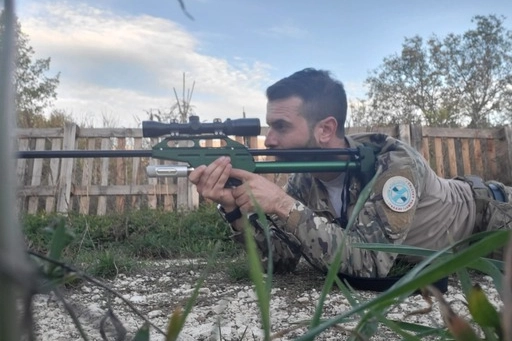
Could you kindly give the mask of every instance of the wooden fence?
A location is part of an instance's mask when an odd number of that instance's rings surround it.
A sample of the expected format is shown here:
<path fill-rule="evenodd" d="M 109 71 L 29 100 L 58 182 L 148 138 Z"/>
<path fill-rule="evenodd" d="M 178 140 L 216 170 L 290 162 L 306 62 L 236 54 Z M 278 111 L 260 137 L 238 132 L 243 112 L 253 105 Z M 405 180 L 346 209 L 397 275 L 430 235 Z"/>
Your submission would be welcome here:
<path fill-rule="evenodd" d="M 146 207 L 155 209 L 174 210 L 180 209 L 189 210 L 197 207 L 199 200 L 198 194 L 185 178 L 148 178 L 145 173 L 146 165 L 171 163 L 149 158 L 135 157 L 131 158 L 17 159 L 18 199 L 18 209 L 24 212 L 35 213 L 40 211 L 61 212 L 77 211 L 83 214 L 103 215 L 109 212 L 119 212 Z M 512 126 L 496 129 L 451 129 L 401 125 L 396 127 L 372 128 L 349 128 L 347 133 L 370 132 L 383 132 L 407 142 L 421 152 L 438 175 L 448 178 L 464 174 L 480 175 L 485 179 L 494 179 L 512 185 Z M 80 128 L 70 123 L 62 128 L 40 129 L 20 129 L 17 133 L 18 150 L 129 150 L 149 149 L 159 140 L 143 138 L 141 129 L 111 128 Z M 263 148 L 264 136 L 248 138 L 236 137 L 238 141 L 246 141 L 251 148 Z"/>

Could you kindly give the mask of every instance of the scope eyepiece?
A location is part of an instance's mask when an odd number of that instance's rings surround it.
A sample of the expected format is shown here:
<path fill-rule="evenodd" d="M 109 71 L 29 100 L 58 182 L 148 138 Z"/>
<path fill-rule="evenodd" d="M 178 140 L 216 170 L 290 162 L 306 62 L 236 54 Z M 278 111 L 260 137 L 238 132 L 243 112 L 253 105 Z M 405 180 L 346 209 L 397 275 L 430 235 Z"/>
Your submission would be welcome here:
<path fill-rule="evenodd" d="M 153 121 L 142 121 L 143 137 L 157 137 L 165 135 L 177 136 L 182 135 L 199 135 L 204 134 L 225 135 L 248 136 L 260 136 L 261 128 L 259 119 L 255 118 L 227 119 L 223 122 L 219 121 L 215 121 L 211 123 L 201 123 L 198 116 L 189 116 L 189 123 L 164 123 Z"/>

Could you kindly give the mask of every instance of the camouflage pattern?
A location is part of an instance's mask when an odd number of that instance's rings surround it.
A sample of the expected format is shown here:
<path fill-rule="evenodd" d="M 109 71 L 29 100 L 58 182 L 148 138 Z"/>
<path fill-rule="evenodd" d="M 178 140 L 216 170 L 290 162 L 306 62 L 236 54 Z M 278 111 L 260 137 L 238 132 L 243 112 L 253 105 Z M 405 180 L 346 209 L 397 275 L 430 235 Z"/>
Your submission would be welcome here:
<path fill-rule="evenodd" d="M 494 184 L 504 195 L 507 202 L 504 203 L 494 200 L 491 191 L 475 191 L 475 200 L 482 203 L 483 209 L 477 215 L 477 221 L 475 225 L 475 232 L 489 231 L 503 229 L 512 229 L 512 187 L 505 186 L 501 183 L 494 181 L 489 181 L 485 184 Z M 488 256 L 499 260 L 503 260 L 504 248 L 500 248 Z"/>
<path fill-rule="evenodd" d="M 321 182 L 307 173 L 291 175 L 286 188 L 287 193 L 297 200 L 286 221 L 282 221 L 276 217 L 269 217 L 274 272 L 292 272 L 302 256 L 313 266 L 323 272 L 327 271 L 338 248 L 343 246 L 343 259 L 339 273 L 361 277 L 386 277 L 398 255 L 382 252 L 365 250 L 351 246 L 356 243 L 375 243 L 404 244 L 432 249 L 441 249 L 470 235 L 475 230 L 477 213 L 474 195 L 471 187 L 466 181 L 442 179 L 438 177 L 419 153 L 407 144 L 383 134 L 368 133 L 345 137 L 351 148 L 362 144 L 373 147 L 377 154 L 376 167 L 382 167 L 382 173 L 377 176 L 376 182 L 363 208 L 357 215 L 353 227 L 340 226 L 338 218 L 328 198 L 328 193 Z M 407 211 L 398 212 L 386 204 L 383 195 L 383 189 L 387 181 L 398 176 L 407 179 L 414 188 L 415 197 Z M 504 226 L 511 228 L 510 216 L 512 209 L 512 189 L 495 182 L 507 193 L 509 202 L 505 204 L 492 203 L 486 207 L 484 228 Z M 350 174 L 348 217 L 353 213 L 355 204 L 364 186 L 356 174 Z M 255 240 L 266 262 L 269 247 L 260 224 L 253 218 Z M 238 234 L 235 239 L 242 241 L 243 237 Z"/>

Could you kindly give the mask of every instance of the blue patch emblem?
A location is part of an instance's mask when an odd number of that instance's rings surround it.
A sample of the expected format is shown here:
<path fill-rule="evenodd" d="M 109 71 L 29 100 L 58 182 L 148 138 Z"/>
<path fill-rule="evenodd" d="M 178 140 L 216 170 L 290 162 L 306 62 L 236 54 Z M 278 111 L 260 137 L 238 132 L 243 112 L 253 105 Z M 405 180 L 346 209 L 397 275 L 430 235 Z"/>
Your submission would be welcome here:
<path fill-rule="evenodd" d="M 388 207 L 392 210 L 396 212 L 405 212 L 412 208 L 416 201 L 416 192 L 414 187 L 411 181 L 405 177 L 399 176 L 395 176 L 388 179 L 384 185 L 382 195 L 384 201 Z"/>

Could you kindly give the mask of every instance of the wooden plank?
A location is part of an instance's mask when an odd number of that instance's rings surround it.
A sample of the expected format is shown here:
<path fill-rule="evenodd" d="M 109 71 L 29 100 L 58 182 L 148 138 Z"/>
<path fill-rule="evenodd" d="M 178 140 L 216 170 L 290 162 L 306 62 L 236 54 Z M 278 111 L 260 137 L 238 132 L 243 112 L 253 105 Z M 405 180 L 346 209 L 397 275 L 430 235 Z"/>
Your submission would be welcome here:
<path fill-rule="evenodd" d="M 410 125 L 406 124 L 400 124 L 398 127 L 398 135 L 399 133 L 398 139 L 408 144 L 409 145 L 411 145 L 411 138 L 410 129 Z"/>
<path fill-rule="evenodd" d="M 465 138 L 461 140 L 462 150 L 463 168 L 464 174 L 461 175 L 471 175 L 472 173 L 470 158 L 469 149 L 469 140 Z"/>
<path fill-rule="evenodd" d="M 100 186 L 108 186 L 109 170 L 109 158 L 101 158 L 100 175 Z M 98 198 L 97 215 L 105 215 L 107 210 L 107 200 L 105 196 L 101 196 Z M 110 138 L 103 138 L 101 141 L 101 150 L 111 150 L 111 142 Z"/>
<path fill-rule="evenodd" d="M 475 166 L 474 170 L 475 170 L 477 175 L 485 179 L 489 176 L 485 174 L 484 175 L 483 167 L 482 156 L 480 139 L 474 139 L 473 142 L 474 158 Z"/>
<path fill-rule="evenodd" d="M 369 127 L 350 127 L 346 130 L 346 134 L 349 135 L 353 135 L 367 133 L 381 133 L 394 137 L 398 137 L 398 130 L 396 126 L 390 127 L 378 127 L 373 126 Z"/>
<path fill-rule="evenodd" d="M 27 185 L 23 186 L 19 186 L 18 189 L 17 193 L 18 197 L 27 197 L 34 196 L 45 197 L 56 196 L 58 192 L 58 188 L 55 186 L 42 185 L 37 187 L 34 187 L 30 185 Z"/>
<path fill-rule="evenodd" d="M 155 192 L 149 193 L 148 194 L 148 199 L 147 197 L 148 203 L 148 207 L 151 209 L 156 209 L 158 204 L 156 193 L 156 190 Z M 158 184 L 158 179 L 156 178 L 148 178 L 148 184 L 156 187 Z M 152 158 L 148 161 L 150 165 L 157 165 L 160 163 L 158 159 Z M 157 138 L 153 138 L 152 140 L 151 138 L 151 145 L 154 145 L 159 142 Z"/>
<path fill-rule="evenodd" d="M 64 128 L 27 128 L 23 129 L 16 129 L 16 135 L 18 139 L 24 139 L 29 138 L 27 139 L 40 138 L 62 138 L 64 133 Z"/>
<path fill-rule="evenodd" d="M 140 183 L 139 178 L 140 180 L 140 173 L 141 158 L 132 158 L 132 177 L 131 182 L 132 186 L 135 185 L 139 185 Z M 135 209 L 139 209 L 140 207 L 140 201 L 138 197 L 133 195 L 131 203 L 131 207 Z M 134 149 L 137 150 L 142 149 L 142 138 L 135 138 L 134 141 Z"/>
<path fill-rule="evenodd" d="M 104 186 L 100 185 L 82 186 L 73 186 L 73 196 L 77 196 L 79 197 L 88 195 L 92 197 L 97 196 L 107 196 L 130 195 L 160 195 L 164 193 L 169 193 L 176 194 L 176 186 L 169 186 L 162 184 L 157 185 L 110 185 Z M 56 195 L 56 187 L 52 186 L 39 186 L 36 188 L 28 185 L 26 186 L 20 187 L 17 194 L 24 197 L 29 196 L 35 196 L 37 195 L 41 197 L 52 196 Z"/>
<path fill-rule="evenodd" d="M 176 206 L 174 208 L 174 197 L 170 194 L 166 194 L 164 197 L 164 210 L 168 211 L 179 210 L 189 210 L 188 204 L 189 200 L 188 196 L 189 194 L 189 183 L 187 178 L 178 178 L 176 179 L 166 178 L 165 183 L 169 185 L 172 183 L 176 182 L 177 187 Z M 221 140 L 209 140 L 205 143 L 210 147 L 218 148 L 221 144 Z"/>
<path fill-rule="evenodd" d="M 16 174 L 17 182 L 17 186 L 25 186 L 25 175 L 27 163 L 27 159 L 18 159 L 17 162 Z M 18 151 L 27 151 L 29 148 L 29 140 L 24 138 L 18 141 Z M 20 212 L 25 209 L 24 205 L 25 201 L 25 197 L 18 197 L 17 204 L 17 210 Z"/>
<path fill-rule="evenodd" d="M 58 182 L 58 175 L 60 162 L 61 160 L 57 158 L 51 158 L 50 161 L 50 170 L 48 176 L 47 182 L 49 186 L 55 186 Z M 55 201 L 56 201 L 54 196 L 48 196 L 45 201 L 45 211 L 48 213 L 54 212 L 55 208 Z M 61 146 L 62 138 L 51 138 L 51 150 L 60 150 Z"/>
<path fill-rule="evenodd" d="M 92 181 L 92 177 L 94 158 L 86 158 L 83 163 L 82 177 L 81 181 L 81 185 L 87 188 L 91 186 Z M 89 195 L 85 195 L 80 198 L 79 203 L 79 214 L 89 214 L 90 204 L 90 199 Z M 87 140 L 87 150 L 95 150 L 95 140 L 96 139 L 92 138 Z"/>
<path fill-rule="evenodd" d="M 461 129 L 430 127 L 423 127 L 423 136 L 438 137 L 463 138 L 473 139 L 482 138 L 496 138 L 500 135 L 498 129 L 473 129 L 465 128 Z"/>
<path fill-rule="evenodd" d="M 248 142 L 248 146 L 249 148 L 258 149 L 259 145 L 259 140 L 257 136 L 251 136 L 253 137 L 249 137 Z"/>
<path fill-rule="evenodd" d="M 105 186 L 99 185 L 91 185 L 90 187 L 84 186 L 75 186 L 73 190 L 73 196 L 82 196 L 86 195 L 93 196 L 115 196 L 138 195 L 153 195 L 176 194 L 177 190 L 175 185 L 158 184 L 156 185 L 109 185 Z"/>
<path fill-rule="evenodd" d="M 115 185 L 122 185 L 126 184 L 126 158 L 116 158 L 115 163 L 116 161 L 116 174 Z M 126 199 L 124 195 L 119 195 L 115 200 L 116 212 L 123 212 L 125 207 Z M 118 142 L 117 149 L 120 150 L 126 150 L 126 138 L 118 138 Z"/>
<path fill-rule="evenodd" d="M 426 161 L 430 164 L 430 156 L 429 141 L 428 137 L 424 137 L 422 140 L 422 154 Z"/>
<path fill-rule="evenodd" d="M 497 179 L 498 173 L 497 161 L 496 152 L 496 145 L 494 140 L 493 139 L 489 139 L 488 141 L 487 139 L 487 151 L 486 151 L 489 169 L 490 171 L 490 178 L 495 179 Z"/>
<path fill-rule="evenodd" d="M 25 174 L 27 162 L 27 159 L 18 159 L 17 162 L 17 180 L 18 184 L 23 185 L 25 181 Z M 20 139 L 18 142 L 18 150 L 21 151 L 25 151 L 29 150 L 29 139 Z"/>
<path fill-rule="evenodd" d="M 414 125 L 410 125 L 410 132 L 411 146 L 415 148 L 416 150 L 424 155 L 423 151 L 422 136 L 422 129 L 421 125 L 417 124 L 412 124 Z"/>
<path fill-rule="evenodd" d="M 435 157 L 436 165 L 436 171 L 437 175 L 444 178 L 445 176 L 444 164 L 444 160 L 442 148 L 442 139 L 438 137 L 437 136 L 434 140 Z"/>
<path fill-rule="evenodd" d="M 198 208 L 200 199 L 199 194 L 197 191 L 196 186 L 191 183 L 190 182 L 189 189 L 189 194 L 188 198 L 189 198 L 188 206 L 190 210 L 194 210 Z"/>
<path fill-rule="evenodd" d="M 448 156 L 449 164 L 449 172 L 448 177 L 452 178 L 458 175 L 457 166 L 457 162 L 455 144 L 455 139 L 453 138 L 448 138 L 447 141 Z"/>
<path fill-rule="evenodd" d="M 57 198 L 57 213 L 66 213 L 71 207 L 70 195 L 71 191 L 73 170 L 73 166 L 74 160 L 71 158 L 67 159 L 63 159 L 61 163 L 60 175 L 59 180 L 59 190 Z M 71 150 L 75 149 L 76 135 L 77 126 L 72 123 L 66 123 L 64 128 L 63 141 L 62 146 L 63 150 Z"/>
<path fill-rule="evenodd" d="M 187 179 L 180 178 L 176 179 L 170 178 L 165 178 L 164 181 L 166 191 L 162 193 L 163 197 L 164 205 L 164 211 L 174 211 L 175 207 L 173 193 L 168 189 L 174 185 L 174 181 L 176 181 L 177 191 L 177 202 L 176 209 L 181 210 L 185 210 L 188 208 L 186 204 L 188 199 L 187 194 L 188 186 Z"/>
<path fill-rule="evenodd" d="M 37 158 L 39 159 L 34 159 L 32 170 L 31 186 L 38 187 L 41 183 L 43 164 L 43 159 Z M 29 198 L 28 205 L 28 213 L 33 214 L 37 213 L 39 204 L 39 197 L 34 196 Z M 45 150 L 45 138 L 37 138 L 36 141 L 35 150 Z"/>
<path fill-rule="evenodd" d="M 139 138 L 143 137 L 142 133 L 142 129 L 138 128 L 81 128 L 78 134 L 78 137 L 85 138 L 130 138 L 135 137 Z"/>
<path fill-rule="evenodd" d="M 503 128 L 504 143 L 505 153 L 504 153 L 506 160 L 503 160 L 504 164 L 509 166 L 505 166 L 505 171 L 500 180 L 508 185 L 512 186 L 512 124 Z"/>

